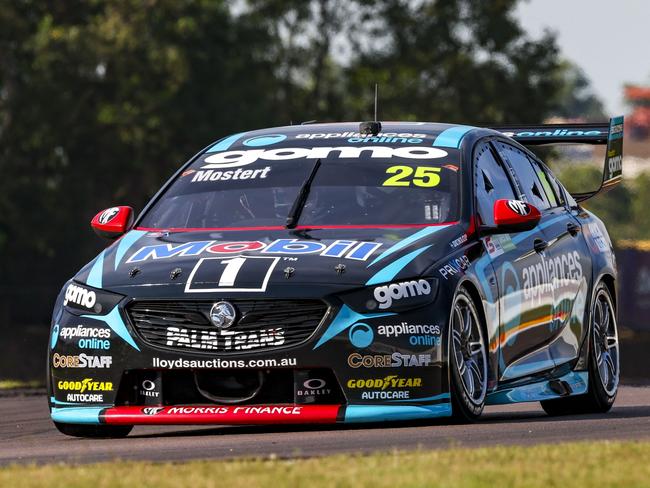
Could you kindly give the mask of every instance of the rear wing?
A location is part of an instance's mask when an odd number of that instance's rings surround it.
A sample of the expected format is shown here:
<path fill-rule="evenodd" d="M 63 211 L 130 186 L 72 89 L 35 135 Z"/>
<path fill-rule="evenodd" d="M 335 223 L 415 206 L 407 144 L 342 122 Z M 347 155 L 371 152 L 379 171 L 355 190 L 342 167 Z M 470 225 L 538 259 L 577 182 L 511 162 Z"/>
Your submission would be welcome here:
<path fill-rule="evenodd" d="M 554 144 L 575 143 L 601 145 L 607 145 L 602 181 L 600 187 L 596 191 L 572 194 L 573 198 L 579 202 L 589 199 L 599 193 L 609 190 L 620 182 L 622 177 L 623 134 L 624 116 L 610 118 L 609 123 L 561 124 L 548 124 L 528 126 L 504 126 L 491 128 L 502 133 L 523 145 L 529 146 Z"/>

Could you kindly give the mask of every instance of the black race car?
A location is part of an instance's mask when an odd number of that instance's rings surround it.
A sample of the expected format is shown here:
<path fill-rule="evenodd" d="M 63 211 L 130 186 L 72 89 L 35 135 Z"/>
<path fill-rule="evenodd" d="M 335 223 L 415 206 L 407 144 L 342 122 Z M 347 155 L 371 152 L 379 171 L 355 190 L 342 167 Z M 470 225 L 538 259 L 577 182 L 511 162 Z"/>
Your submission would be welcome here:
<path fill-rule="evenodd" d="M 352 123 L 292 126 L 242 133 L 222 139 L 198 153 L 169 180 L 136 219 L 130 207 L 112 207 L 97 214 L 91 225 L 102 236 L 116 240 L 65 284 L 54 307 L 48 358 L 49 405 L 53 422 L 62 433 L 77 436 L 124 436 L 137 424 L 235 424 L 369 422 L 455 416 L 467 420 L 476 419 L 488 404 L 540 401 L 549 414 L 608 411 L 615 400 L 620 373 L 616 323 L 616 265 L 611 242 L 601 221 L 577 203 L 617 183 L 621 177 L 623 121 L 621 116 L 608 124 L 486 128 L 430 123 Z M 522 145 L 564 143 L 607 144 L 602 186 L 594 192 L 570 195 L 542 161 Z"/>

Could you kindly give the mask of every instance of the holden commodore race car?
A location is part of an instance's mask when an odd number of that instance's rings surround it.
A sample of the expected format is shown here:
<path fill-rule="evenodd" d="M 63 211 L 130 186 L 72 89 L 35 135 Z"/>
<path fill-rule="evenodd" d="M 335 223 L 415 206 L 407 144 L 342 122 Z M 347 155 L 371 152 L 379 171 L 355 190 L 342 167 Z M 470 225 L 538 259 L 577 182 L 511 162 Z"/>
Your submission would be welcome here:
<path fill-rule="evenodd" d="M 125 437 L 134 425 L 347 423 L 456 417 L 468 421 L 479 418 L 485 405 L 539 401 L 549 415 L 609 411 L 615 399 L 619 380 L 619 353 L 616 324 L 616 263 L 604 223 L 578 203 L 616 184 L 622 176 L 623 118 L 600 124 L 486 128 L 433 123 L 347 123 L 302 125 L 241 133 L 221 139 L 192 157 L 159 191 L 136 218 L 130 206 L 116 206 L 97 213 L 91 224 L 98 234 L 115 241 L 64 285 L 55 303 L 51 328 L 47 378 L 51 417 L 59 431 L 72 436 Z M 544 163 L 524 146 L 559 143 L 606 144 L 607 148 L 602 184 L 596 191 L 570 195 Z"/>

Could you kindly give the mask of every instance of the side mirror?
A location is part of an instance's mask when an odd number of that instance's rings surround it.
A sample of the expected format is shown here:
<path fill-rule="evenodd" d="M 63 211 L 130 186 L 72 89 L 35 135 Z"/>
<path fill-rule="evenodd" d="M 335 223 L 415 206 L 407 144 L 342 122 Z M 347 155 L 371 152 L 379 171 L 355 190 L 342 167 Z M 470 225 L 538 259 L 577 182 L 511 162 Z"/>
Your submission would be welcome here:
<path fill-rule="evenodd" d="M 493 209 L 493 214 L 495 226 L 494 233 L 501 233 L 518 232 L 531 230 L 536 227 L 540 220 L 541 215 L 538 209 L 534 206 L 526 202 L 519 200 L 514 200 L 500 199 L 495 202 Z"/>
<path fill-rule="evenodd" d="M 109 208 L 99 212 L 91 221 L 91 226 L 97 235 L 104 238 L 115 239 L 127 232 L 130 228 L 133 222 L 133 209 L 128 206 L 118 206 Z"/>

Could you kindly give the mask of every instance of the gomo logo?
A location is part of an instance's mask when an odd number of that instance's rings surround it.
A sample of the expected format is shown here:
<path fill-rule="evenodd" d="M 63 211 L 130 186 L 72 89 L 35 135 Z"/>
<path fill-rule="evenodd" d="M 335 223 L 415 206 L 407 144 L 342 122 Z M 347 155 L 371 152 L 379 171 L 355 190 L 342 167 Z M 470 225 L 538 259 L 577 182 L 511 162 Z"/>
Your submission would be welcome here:
<path fill-rule="evenodd" d="M 428 295 L 431 293 L 431 287 L 427 280 L 421 279 L 418 281 L 411 281 L 388 285 L 375 288 L 374 292 L 374 296 L 379 304 L 379 308 L 382 309 L 390 308 L 392 306 L 393 300 L 399 300 L 403 298 L 408 298 L 417 296 Z"/>
<path fill-rule="evenodd" d="M 336 157 L 340 159 L 356 159 L 368 154 L 371 158 L 378 158 L 389 159 L 393 158 L 416 159 L 434 159 L 443 158 L 449 154 L 445 151 L 438 148 L 422 146 L 401 147 L 395 148 L 380 146 L 347 147 L 342 147 L 288 148 L 227 151 L 207 156 L 201 169 L 217 169 L 235 167 L 251 164 L 258 160 L 271 161 L 280 161 L 300 159 L 325 159 L 331 157 Z"/>
<path fill-rule="evenodd" d="M 70 302 L 89 309 L 93 308 L 96 302 L 96 293 L 93 291 L 71 283 L 66 290 L 63 304 L 66 305 Z"/>

